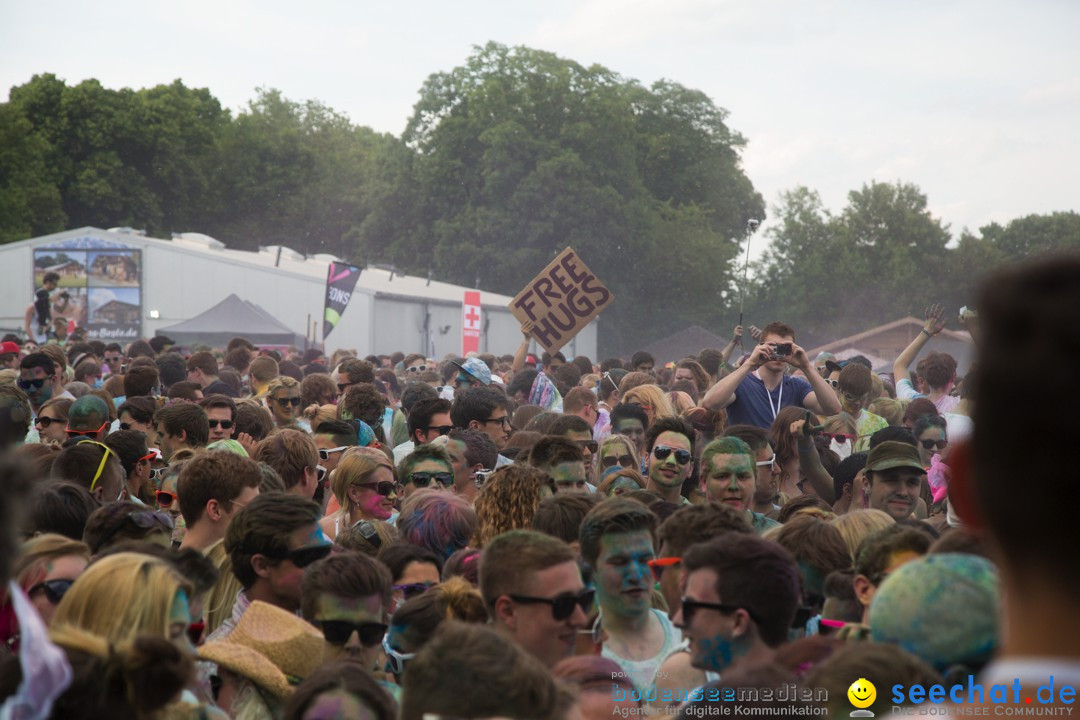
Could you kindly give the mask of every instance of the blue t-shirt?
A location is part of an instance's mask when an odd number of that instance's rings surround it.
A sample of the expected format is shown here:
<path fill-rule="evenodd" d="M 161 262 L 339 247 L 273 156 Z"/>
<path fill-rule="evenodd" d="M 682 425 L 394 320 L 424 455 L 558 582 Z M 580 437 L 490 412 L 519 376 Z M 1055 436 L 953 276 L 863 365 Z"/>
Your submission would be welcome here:
<path fill-rule="evenodd" d="M 771 427 L 775 418 L 773 410 L 794 405 L 802 407 L 804 398 L 814 391 L 809 383 L 802 378 L 785 375 L 780 385 L 770 393 L 765 387 L 764 382 L 754 373 L 749 373 L 738 386 L 735 393 L 735 399 L 726 409 L 728 426 L 739 424 L 748 424 L 767 429 Z"/>

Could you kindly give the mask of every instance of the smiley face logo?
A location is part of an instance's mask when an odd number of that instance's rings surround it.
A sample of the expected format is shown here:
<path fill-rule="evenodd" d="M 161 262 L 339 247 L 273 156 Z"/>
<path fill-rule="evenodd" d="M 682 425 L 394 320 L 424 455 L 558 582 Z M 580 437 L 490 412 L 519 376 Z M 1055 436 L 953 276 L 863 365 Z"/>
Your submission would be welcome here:
<path fill-rule="evenodd" d="M 860 678 L 850 686 L 847 693 L 849 700 L 853 706 L 862 710 L 872 705 L 876 699 L 876 689 L 874 685 L 864 678 Z M 860 713 L 852 713 L 852 716 L 858 715 L 861 716 L 868 715 L 872 716 L 872 713 L 858 712 Z"/>

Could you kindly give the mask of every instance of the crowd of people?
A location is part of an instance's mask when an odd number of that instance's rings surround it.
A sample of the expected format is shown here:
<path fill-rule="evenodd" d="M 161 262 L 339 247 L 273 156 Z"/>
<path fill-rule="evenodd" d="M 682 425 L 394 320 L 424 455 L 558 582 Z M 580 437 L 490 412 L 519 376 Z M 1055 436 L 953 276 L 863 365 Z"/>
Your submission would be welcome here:
<path fill-rule="evenodd" d="M 961 378 L 954 358 L 932 349 L 947 313 L 932 306 L 920 334 L 886 369 L 862 357 L 807 356 L 795 329 L 781 322 L 735 330 L 730 343 L 665 365 L 644 352 L 602 360 L 532 352 L 528 325 L 515 354 L 432 358 L 416 353 L 359 357 L 346 350 L 258 348 L 239 334 L 225 348 L 178 348 L 165 336 L 118 345 L 89 340 L 79 330 L 43 343 L 10 334 L 0 344 L 0 718 L 507 718 L 530 720 L 729 714 L 734 704 L 762 714 L 836 714 L 920 704 L 915 688 L 942 688 L 945 703 L 990 704 L 994 682 L 1051 708 L 1070 706 L 1080 673 L 1072 511 L 1080 497 L 1064 454 L 1073 431 L 1066 418 L 1045 416 L 1080 399 L 1075 367 L 1080 345 L 1080 258 L 1062 257 L 1007 270 L 988 281 L 967 324 L 978 352 Z M 988 690 L 968 697 L 975 680 Z"/>

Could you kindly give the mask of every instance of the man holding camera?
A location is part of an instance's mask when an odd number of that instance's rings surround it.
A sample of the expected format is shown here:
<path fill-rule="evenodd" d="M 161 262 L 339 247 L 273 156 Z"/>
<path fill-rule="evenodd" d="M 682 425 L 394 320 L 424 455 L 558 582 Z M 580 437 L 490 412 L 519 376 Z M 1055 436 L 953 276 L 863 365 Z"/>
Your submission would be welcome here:
<path fill-rule="evenodd" d="M 704 397 L 702 404 L 708 410 L 716 411 L 723 408 L 727 411 L 728 425 L 748 424 L 769 430 L 781 408 L 793 405 L 801 407 L 818 414 L 833 415 L 842 411 L 838 396 L 813 367 L 805 351 L 794 342 L 796 332 L 785 323 L 773 322 L 761 332 L 760 344 L 755 347 L 750 357 L 733 372 L 715 384 Z M 784 374 L 789 365 L 803 371 L 805 379 Z"/>

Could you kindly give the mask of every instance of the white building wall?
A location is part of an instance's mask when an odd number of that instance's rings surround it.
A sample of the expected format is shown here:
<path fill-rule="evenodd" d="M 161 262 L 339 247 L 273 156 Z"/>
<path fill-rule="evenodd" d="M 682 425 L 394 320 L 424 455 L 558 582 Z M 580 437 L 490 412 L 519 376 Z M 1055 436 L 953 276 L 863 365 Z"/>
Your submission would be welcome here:
<path fill-rule="evenodd" d="M 221 249 L 92 228 L 84 228 L 0 246 L 0 329 L 22 331 L 25 310 L 33 298 L 33 250 L 38 247 L 49 247 L 77 237 L 92 236 L 142 250 L 143 337 L 152 337 L 157 329 L 195 317 L 232 294 L 262 307 L 302 337 L 310 319 L 319 326 L 314 341 L 321 342 L 327 263 L 311 259 L 299 260 L 282 257 L 278 268 L 273 253 L 255 253 Z M 345 347 L 361 354 L 424 351 L 435 357 L 461 353 L 462 312 L 461 303 L 468 289 L 365 267 L 339 325 L 326 340 L 326 352 Z M 512 298 L 482 291 L 483 321 L 479 350 L 500 355 L 514 352 L 521 341 L 519 324 L 506 307 Z M 596 361 L 596 323 L 593 322 L 562 350 L 567 355 L 584 354 Z M 424 319 L 431 312 L 429 340 L 434 348 L 424 346 Z M 158 311 L 159 318 L 150 318 L 151 311 Z"/>

